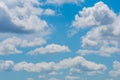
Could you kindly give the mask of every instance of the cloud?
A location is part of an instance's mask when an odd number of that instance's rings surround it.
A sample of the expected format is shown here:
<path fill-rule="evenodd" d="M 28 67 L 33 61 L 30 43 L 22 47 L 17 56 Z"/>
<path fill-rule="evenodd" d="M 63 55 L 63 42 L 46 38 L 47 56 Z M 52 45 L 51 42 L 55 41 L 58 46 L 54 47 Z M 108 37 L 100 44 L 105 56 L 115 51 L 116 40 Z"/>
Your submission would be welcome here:
<path fill-rule="evenodd" d="M 88 61 L 81 57 L 76 57 L 72 59 L 73 58 L 71 58 L 63 60 L 58 63 L 51 62 L 49 63 L 40 63 L 36 64 L 21 62 L 23 63 L 19 63 L 15 66 L 15 70 L 20 71 L 22 70 L 30 72 L 36 72 L 47 71 L 58 70 L 72 68 L 77 68 L 82 70 L 83 71 L 87 72 L 88 70 L 88 72 L 91 71 L 100 71 L 101 72 L 105 70 L 106 68 L 104 65 L 100 64 L 98 64 Z"/>
<path fill-rule="evenodd" d="M 84 2 L 84 0 L 47 0 L 46 3 L 49 4 L 62 5 L 68 3 L 76 4 Z"/>
<path fill-rule="evenodd" d="M 97 2 L 93 7 L 87 7 L 89 8 L 84 7 L 82 11 L 79 12 L 79 14 L 75 15 L 75 21 L 73 21 L 72 26 L 76 28 L 79 28 L 92 27 L 99 25 L 103 25 L 112 24 L 116 16 L 116 15 L 112 10 L 111 11 L 107 5 L 100 1 L 101 2 Z"/>
<path fill-rule="evenodd" d="M 4 55 L 13 54 L 18 54 L 22 53 L 22 51 L 17 49 L 16 48 L 14 45 L 6 44 L 7 45 L 0 46 L 0 55 Z"/>
<path fill-rule="evenodd" d="M 82 38 L 82 47 L 86 49 L 93 49 L 94 47 L 95 52 L 97 49 L 100 53 L 100 55 L 109 56 L 112 54 L 117 53 L 119 53 L 120 52 L 119 47 L 120 49 L 119 44 L 120 44 L 119 40 L 120 34 L 119 31 L 118 33 L 119 29 L 120 24 L 118 23 L 119 24 L 114 24 L 119 21 L 117 20 L 120 20 L 119 15 L 114 22 L 113 24 L 104 26 L 99 26 L 95 28 L 91 29 L 93 30 L 88 31 L 88 33 L 84 36 Z"/>
<path fill-rule="evenodd" d="M 82 72 L 90 73 L 88 72 L 93 72 L 100 73 L 104 71 L 105 69 L 106 71 L 106 67 L 105 66 L 101 64 L 97 64 L 93 62 L 89 61 L 88 61 L 82 57 L 78 57 L 80 56 L 76 57 L 72 59 L 73 58 L 63 59 L 65 60 L 58 62 L 60 63 L 56 65 L 56 69 L 58 69 L 58 70 L 64 67 L 63 66 L 65 67 L 63 68 L 70 68 L 70 72 L 72 70 L 71 74 L 72 73 L 77 73 L 79 70 L 82 74 Z"/>
<path fill-rule="evenodd" d="M 86 73 L 96 71 L 96 74 L 100 72 L 102 73 L 102 72 L 106 70 L 106 66 L 102 64 L 97 64 L 93 62 L 89 61 L 88 61 L 82 57 L 78 56 L 79 57 L 65 59 L 57 63 L 53 62 L 44 62 L 33 64 L 35 63 L 20 62 L 13 65 L 14 62 L 4 61 L 5 62 L 11 63 L 10 64 L 9 63 L 10 67 L 8 65 L 5 69 L 4 65 L 5 67 L 5 64 L 0 64 L 1 71 L 2 70 L 8 70 L 8 69 L 16 71 L 20 71 L 35 72 L 50 72 L 57 71 L 65 69 L 69 69 L 70 70 L 72 68 L 81 70 L 81 71 Z M 12 63 L 12 68 L 11 66 Z"/>
<path fill-rule="evenodd" d="M 93 50 L 89 49 L 83 50 L 85 49 L 80 49 L 76 52 L 79 54 L 83 56 L 90 54 L 99 54 L 99 55 L 108 57 L 115 53 L 119 53 L 120 52 L 119 48 L 113 47 L 108 47 L 104 46 L 102 47 L 98 50 Z"/>
<path fill-rule="evenodd" d="M 32 40 L 24 39 L 16 37 L 10 37 L 12 38 L 8 38 L 0 42 L 0 55 L 13 54 L 18 54 L 23 52 L 17 49 L 18 47 L 27 48 L 25 47 L 29 48 L 27 47 L 33 47 L 40 46 L 46 44 L 46 41 L 42 38 L 35 38 Z"/>
<path fill-rule="evenodd" d="M 118 61 L 114 61 L 113 64 L 113 70 L 112 70 L 109 72 L 112 77 L 119 77 L 120 75 L 120 62 Z"/>
<path fill-rule="evenodd" d="M 92 7 L 83 8 L 83 10 L 79 12 L 80 13 L 75 16 L 75 20 L 73 21 L 72 26 L 80 31 L 79 29 L 84 28 L 90 28 L 86 34 L 81 37 L 82 43 L 81 47 L 83 47 L 76 52 L 82 54 L 80 55 L 93 54 L 98 54 L 102 56 L 112 56 L 110 55 L 118 53 L 120 52 L 119 48 L 120 50 L 119 44 L 120 44 L 119 40 L 120 40 L 119 36 L 120 38 L 120 22 L 119 24 L 120 19 L 120 15 L 115 13 L 104 3 L 102 1 L 98 2 Z M 79 31 L 72 31 L 71 34 L 73 35 L 77 33 Z"/>
<path fill-rule="evenodd" d="M 10 60 L 6 61 L 0 60 L 0 71 L 4 71 L 2 70 L 6 71 L 11 70 L 12 67 L 13 69 L 14 63 L 14 62 Z"/>
<path fill-rule="evenodd" d="M 53 70 L 53 66 L 56 64 L 53 62 L 45 63 L 47 62 L 36 63 L 36 64 L 24 62 L 19 62 L 21 63 L 17 63 L 14 67 L 14 70 L 17 71 L 21 71 L 34 72 L 40 72 L 49 71 Z"/>
<path fill-rule="evenodd" d="M 79 80 L 81 78 L 77 76 L 73 76 L 69 75 L 67 76 L 66 76 L 65 80 Z"/>
<path fill-rule="evenodd" d="M 45 47 L 36 48 L 36 49 L 29 52 L 28 53 L 32 55 L 39 54 L 52 54 L 57 53 L 70 52 L 70 50 L 67 46 L 55 44 L 50 44 Z"/>
<path fill-rule="evenodd" d="M 46 21 L 41 19 L 39 16 L 41 15 L 44 9 L 43 9 L 38 6 L 41 6 L 41 3 L 37 0 L 16 0 L 18 1 L 14 0 L 11 0 L 11 2 L 8 0 L 4 1 L 6 0 L 1 0 L 0 3 L 0 15 L 1 13 L 0 18 L 0 32 L 5 32 L 20 33 L 30 33 L 34 32 L 45 31 L 48 27 L 48 25 Z"/>
<path fill-rule="evenodd" d="M 50 16 L 55 15 L 55 11 L 51 9 L 47 8 L 49 9 L 45 9 L 42 14 L 45 15 Z"/>

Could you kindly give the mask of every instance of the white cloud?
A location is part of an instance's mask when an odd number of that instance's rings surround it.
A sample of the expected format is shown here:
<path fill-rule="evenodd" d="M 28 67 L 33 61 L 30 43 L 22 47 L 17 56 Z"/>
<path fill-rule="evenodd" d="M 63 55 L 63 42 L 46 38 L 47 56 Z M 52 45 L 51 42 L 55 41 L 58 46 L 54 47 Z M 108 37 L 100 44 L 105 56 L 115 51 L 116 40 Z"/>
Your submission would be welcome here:
<path fill-rule="evenodd" d="M 42 14 L 45 15 L 49 15 L 47 16 L 54 15 L 55 15 L 55 11 L 51 9 L 45 9 Z"/>
<path fill-rule="evenodd" d="M 23 52 L 19 50 L 18 51 L 17 47 L 24 47 L 22 48 L 27 47 L 31 47 L 40 46 L 47 43 L 46 42 L 43 38 L 36 38 L 32 40 L 29 40 L 16 37 L 11 37 L 13 38 L 8 38 L 0 42 L 0 55 L 13 54 L 18 54 Z"/>
<path fill-rule="evenodd" d="M 59 69 L 63 67 L 64 65 L 64 68 L 72 68 L 70 67 L 78 69 L 85 71 L 92 71 L 96 70 L 101 71 L 103 71 L 107 68 L 103 65 L 94 63 L 95 62 L 88 61 L 82 57 L 74 57 L 76 58 L 71 59 L 73 58 L 64 59 L 63 61 L 60 61 L 56 67 L 56 69 Z"/>
<path fill-rule="evenodd" d="M 6 70 L 4 71 L 8 70 L 6 71 L 11 70 L 12 67 L 13 69 L 14 63 L 15 62 L 8 60 L 9 61 L 4 61 L 0 60 L 0 71 Z"/>
<path fill-rule="evenodd" d="M 62 69 L 65 68 L 63 69 L 69 68 L 71 71 L 71 69 L 75 69 L 78 70 L 73 72 L 76 73 L 79 69 L 81 72 L 85 72 L 86 73 L 95 71 L 96 73 L 100 73 L 104 71 L 105 69 L 106 71 L 106 67 L 105 66 L 101 64 L 97 64 L 93 62 L 89 61 L 88 61 L 82 57 L 74 57 L 76 58 L 71 58 L 65 59 L 59 62 L 55 67 L 56 70 Z M 64 67 L 63 68 L 63 66 L 64 66 Z"/>
<path fill-rule="evenodd" d="M 62 72 L 57 72 L 53 71 L 53 72 L 48 73 L 48 75 L 53 76 L 58 75 L 62 75 L 64 73 Z"/>
<path fill-rule="evenodd" d="M 6 44 L 2 46 L 1 44 L 0 49 L 0 55 L 15 54 L 19 54 L 23 52 L 19 50 L 17 50 L 15 46 L 10 44 Z"/>
<path fill-rule="evenodd" d="M 17 71 L 21 71 L 34 72 L 40 72 L 49 71 L 53 70 L 53 66 L 56 64 L 54 62 L 46 63 L 47 62 L 36 63 L 36 64 L 24 62 L 19 62 L 21 63 L 17 63 L 14 67 L 14 70 Z"/>
<path fill-rule="evenodd" d="M 32 55 L 39 54 L 48 54 L 59 53 L 66 52 L 70 52 L 70 50 L 67 46 L 55 44 L 50 44 L 45 47 L 38 48 L 32 51 L 28 52 L 28 53 Z"/>
<path fill-rule="evenodd" d="M 107 57 L 111 56 L 111 54 L 115 53 L 119 53 L 120 52 L 119 48 L 113 47 L 109 47 L 103 46 L 98 50 L 93 50 L 89 49 L 83 50 L 85 49 L 80 49 L 76 52 L 83 56 L 89 54 L 100 54 L 102 56 L 106 56 Z"/>
<path fill-rule="evenodd" d="M 118 61 L 114 61 L 113 64 L 113 70 L 112 70 L 109 72 L 112 77 L 119 77 L 120 75 L 120 62 Z"/>
<path fill-rule="evenodd" d="M 120 20 L 119 15 L 114 22 L 113 24 L 108 25 L 104 26 L 100 26 L 96 28 L 94 28 L 88 32 L 85 36 L 82 37 L 82 47 L 86 49 L 88 49 L 86 48 L 90 49 L 94 48 L 94 50 L 98 50 L 100 53 L 100 55 L 106 56 L 110 56 L 111 54 L 118 53 L 120 52 L 119 48 L 120 48 L 119 46 L 120 42 L 119 43 L 120 38 L 118 37 L 120 37 L 120 33 L 117 31 L 119 31 L 119 27 L 120 25 L 118 24 L 114 24 L 119 21 L 117 20 Z M 95 52 L 96 54 L 96 51 Z"/>
<path fill-rule="evenodd" d="M 25 47 L 29 47 L 40 46 L 47 43 L 46 42 L 43 38 L 35 38 L 30 40 L 29 38 L 29 40 L 16 37 L 11 37 L 13 38 L 8 38 L 2 41 L 1 44 L 9 44 L 17 46 Z"/>
<path fill-rule="evenodd" d="M 40 18 L 39 16 L 41 15 L 44 9 L 43 9 L 38 6 L 41 6 L 41 3 L 37 0 L 11 0 L 12 1 L 6 0 L 1 0 L 0 3 L 0 14 L 1 12 L 0 19 L 0 27 L 1 25 L 0 30 L 2 32 L 8 32 L 23 33 L 28 33 L 41 31 L 45 31 L 48 27 L 48 25 L 46 21 L 41 19 Z"/>
<path fill-rule="evenodd" d="M 62 5 L 68 3 L 76 4 L 84 2 L 84 0 L 47 0 L 46 3 L 49 4 Z"/>
<path fill-rule="evenodd" d="M 76 71 L 73 71 L 74 73 L 79 71 L 89 73 L 89 72 L 93 72 L 93 71 L 97 73 L 102 73 L 105 69 L 106 71 L 106 67 L 105 66 L 101 64 L 97 64 L 93 62 L 85 60 L 83 57 L 76 57 L 72 59 L 71 58 L 67 59 L 65 59 L 65 60 L 60 62 L 57 67 L 58 69 L 61 68 L 63 67 L 61 66 L 66 66 L 63 68 L 68 68 L 73 69 Z M 72 65 L 72 63 L 73 63 L 73 64 Z M 75 70 L 75 69 L 76 69 L 77 70 Z"/>
<path fill-rule="evenodd" d="M 93 50 L 86 50 L 80 49 L 76 52 L 79 54 L 83 56 L 89 54 L 96 54 L 100 52 L 96 50 L 97 51 Z"/>
<path fill-rule="evenodd" d="M 77 52 L 81 54 L 81 55 L 92 54 L 98 54 L 104 56 L 110 56 L 115 53 L 119 53 L 120 51 L 120 45 L 119 47 L 120 41 L 119 43 L 120 37 L 119 39 L 120 35 L 120 22 L 119 24 L 120 19 L 120 15 L 118 15 L 111 10 L 107 5 L 100 1 L 101 2 L 97 2 L 93 7 L 83 8 L 83 10 L 78 13 L 80 14 L 76 15 L 75 20 L 72 25 L 74 27 L 77 29 L 85 28 L 90 27 L 91 27 L 89 31 L 88 31 L 86 35 L 84 35 L 81 37 L 82 41 L 82 46 L 81 44 L 82 49 L 78 50 Z M 77 33 L 70 33 L 73 35 Z"/>
<path fill-rule="evenodd" d="M 83 10 L 79 12 L 80 13 L 75 16 L 75 21 L 73 21 L 72 26 L 78 28 L 93 27 L 97 25 L 105 25 L 110 24 L 115 20 L 113 19 L 117 16 L 116 15 L 112 10 L 111 11 L 107 5 L 100 1 L 101 2 L 96 3 L 93 7 L 83 8 Z"/>
<path fill-rule="evenodd" d="M 77 56 L 79 57 L 65 59 L 57 63 L 53 62 L 44 62 L 33 64 L 35 63 L 20 62 L 13 65 L 13 62 L 4 61 L 4 62 L 8 62 L 9 64 L 6 68 L 3 66 L 7 66 L 5 64 L 1 64 L 0 66 L 1 70 L 6 70 L 10 69 L 8 70 L 20 71 L 35 72 L 50 72 L 57 71 L 65 69 L 69 69 L 74 68 L 81 70 L 81 71 L 86 73 L 90 72 L 94 72 L 92 71 L 96 72 L 96 74 L 101 72 L 101 73 L 106 70 L 106 66 L 102 64 L 97 64 L 93 62 L 89 61 L 88 61 L 82 57 L 81 57 Z M 12 63 L 12 68 L 11 66 Z"/>

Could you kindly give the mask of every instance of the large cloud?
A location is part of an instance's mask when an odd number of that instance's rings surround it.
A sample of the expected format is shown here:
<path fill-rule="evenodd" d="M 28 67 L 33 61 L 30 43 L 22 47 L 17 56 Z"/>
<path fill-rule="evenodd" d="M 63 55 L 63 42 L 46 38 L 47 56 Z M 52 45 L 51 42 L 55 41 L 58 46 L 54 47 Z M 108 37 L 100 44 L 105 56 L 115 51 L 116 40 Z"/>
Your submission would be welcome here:
<path fill-rule="evenodd" d="M 40 5 L 41 7 L 41 3 L 37 0 L 11 0 L 12 1 L 6 0 L 0 0 L 0 32 L 7 32 L 22 33 L 28 33 L 41 31 L 45 31 L 48 27 L 48 25 L 46 21 L 41 19 L 40 16 L 41 15 L 45 13 L 43 12 L 46 12 L 46 10 L 41 8 Z M 50 9 L 49 10 L 50 13 L 51 11 L 53 12 L 49 14 L 49 13 L 46 15 L 51 15 L 55 14 L 53 13 L 54 11 Z M 48 12 L 48 9 L 47 11 Z"/>
<path fill-rule="evenodd" d="M 76 57 L 74 58 L 65 59 L 57 63 L 53 62 L 46 63 L 46 62 L 34 64 L 32 63 L 22 62 L 15 65 L 14 68 L 15 70 L 20 71 L 22 70 L 30 72 L 36 72 L 51 71 L 57 70 L 68 69 L 75 68 L 79 69 L 84 72 L 88 72 L 95 71 L 97 72 L 95 73 L 102 72 L 107 69 L 106 68 L 105 66 L 101 64 L 97 64 L 93 62 L 85 60 L 83 57 Z"/>
<path fill-rule="evenodd" d="M 100 1 L 101 2 L 96 3 L 93 7 L 84 8 L 80 13 L 79 15 L 76 15 L 75 20 L 72 25 L 76 28 L 86 28 L 91 27 L 90 31 L 88 31 L 86 35 L 81 37 L 82 41 L 82 45 L 81 45 L 84 50 L 81 50 L 81 49 L 77 52 L 83 55 L 88 54 L 93 54 L 91 53 L 98 54 L 99 54 L 103 56 L 109 56 L 114 53 L 118 53 L 120 52 L 119 47 L 120 49 L 119 43 L 120 45 L 119 39 L 120 41 L 120 28 L 119 30 L 120 26 L 119 20 L 120 22 L 120 16 L 113 12 L 107 5 Z"/>
<path fill-rule="evenodd" d="M 87 33 L 85 37 L 84 35 L 82 38 L 82 46 L 83 48 L 87 48 L 88 50 L 92 48 L 93 50 L 93 47 L 96 52 L 96 50 L 100 52 L 97 52 L 101 54 L 99 55 L 108 56 L 109 56 L 114 53 L 118 53 L 120 52 L 119 48 L 120 50 L 120 45 L 119 47 L 120 41 L 119 43 L 120 37 L 119 39 L 120 35 L 119 31 L 120 25 L 118 22 L 120 19 L 119 15 L 118 18 L 117 17 L 113 24 L 103 26 L 99 26 L 96 28 L 94 28 Z"/>
<path fill-rule="evenodd" d="M 1 70 L 6 70 L 10 69 L 8 70 L 20 71 L 35 72 L 50 72 L 57 71 L 65 69 L 77 68 L 75 69 L 81 70 L 81 71 L 86 73 L 93 72 L 93 71 L 97 73 L 101 73 L 106 70 L 106 66 L 102 64 L 97 64 L 93 62 L 87 60 L 82 57 L 77 56 L 79 57 L 65 59 L 57 63 L 53 62 L 47 62 L 35 63 L 37 64 L 32 63 L 22 62 L 14 64 L 13 62 L 8 61 L 3 61 L 1 65 L 0 63 L 0 66 Z M 11 68 L 11 64 L 12 62 L 12 66 Z M 7 62 L 7 64 L 4 63 Z M 8 63 L 10 62 L 10 64 Z M 5 67 L 6 66 L 8 67 Z"/>
<path fill-rule="evenodd" d="M 113 23 L 115 16 L 116 18 L 116 14 L 111 10 L 110 10 L 108 6 L 102 2 L 97 2 L 99 3 L 96 3 L 93 7 L 83 8 L 83 10 L 79 12 L 80 13 L 75 16 L 75 21 L 73 21 L 72 26 L 78 28 L 92 27 L 98 25 L 103 25 L 112 24 L 112 21 Z"/>

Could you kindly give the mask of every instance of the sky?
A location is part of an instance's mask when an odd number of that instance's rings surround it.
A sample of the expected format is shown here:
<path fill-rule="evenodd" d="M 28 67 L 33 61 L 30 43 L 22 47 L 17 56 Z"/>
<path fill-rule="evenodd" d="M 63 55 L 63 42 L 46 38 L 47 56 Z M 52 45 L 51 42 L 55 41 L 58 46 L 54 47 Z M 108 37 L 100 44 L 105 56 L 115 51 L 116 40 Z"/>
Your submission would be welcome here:
<path fill-rule="evenodd" d="M 0 80 L 120 80 L 120 4 L 119 6 L 120 0 L 0 0 Z"/>

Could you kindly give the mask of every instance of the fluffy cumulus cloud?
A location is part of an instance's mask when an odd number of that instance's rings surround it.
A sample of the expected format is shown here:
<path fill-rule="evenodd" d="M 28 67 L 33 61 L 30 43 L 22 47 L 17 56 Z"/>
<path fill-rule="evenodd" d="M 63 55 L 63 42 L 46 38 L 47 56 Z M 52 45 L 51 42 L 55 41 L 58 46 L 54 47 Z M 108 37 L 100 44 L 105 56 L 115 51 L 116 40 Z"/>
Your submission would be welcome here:
<path fill-rule="evenodd" d="M 8 70 L 20 71 L 35 72 L 50 72 L 57 71 L 65 69 L 69 69 L 69 70 L 73 68 L 73 69 L 77 68 L 76 69 L 81 71 L 82 72 L 88 73 L 91 72 L 95 72 L 97 75 L 97 73 L 101 73 L 106 70 L 106 66 L 102 64 L 98 64 L 87 60 L 82 57 L 77 56 L 79 57 L 65 59 L 57 63 L 53 62 L 47 62 L 35 63 L 37 64 L 32 63 L 22 62 L 14 64 L 14 62 L 10 61 L 6 61 L 0 62 L 3 64 L 0 64 L 1 71 L 2 70 L 6 70 L 10 69 Z"/>
<path fill-rule="evenodd" d="M 63 45 L 54 44 L 50 44 L 45 47 L 41 47 L 36 49 L 29 52 L 28 53 L 32 55 L 39 54 L 50 54 L 59 53 L 66 52 L 70 52 L 70 50 L 67 46 Z"/>
<path fill-rule="evenodd" d="M 41 8 L 41 3 L 37 0 L 11 0 L 12 1 L 6 0 L 0 0 L 0 32 L 5 32 L 20 33 L 30 33 L 34 32 L 45 31 L 47 28 L 48 30 L 48 25 L 46 21 L 41 19 L 39 16 L 41 16 L 44 12 L 45 14 L 45 15 L 50 15 L 52 14 L 53 16 L 54 12 L 54 11 L 50 9 L 46 9 L 48 10 Z M 46 12 L 50 12 L 47 14 L 46 13 Z"/>
<path fill-rule="evenodd" d="M 107 69 L 106 68 L 104 65 L 100 64 L 96 64 L 96 63 L 85 60 L 83 57 L 76 57 L 74 58 L 65 59 L 57 63 L 53 62 L 46 63 L 46 62 L 34 64 L 32 63 L 22 62 L 15 65 L 14 69 L 17 71 L 21 71 L 22 70 L 30 72 L 36 72 L 51 71 L 55 70 L 68 69 L 75 68 L 79 69 L 84 72 L 85 71 L 86 72 L 97 71 L 95 72 L 99 71 L 97 72 L 102 72 Z"/>
<path fill-rule="evenodd" d="M 68 3 L 76 4 L 84 2 L 84 0 L 47 0 L 46 3 L 49 4 L 53 4 L 57 5 L 55 4 L 60 5 Z"/>
<path fill-rule="evenodd" d="M 75 16 L 75 21 L 73 21 L 72 26 L 78 28 L 93 27 L 97 25 L 105 25 L 110 24 L 115 20 L 113 19 L 117 16 L 116 15 L 112 10 L 110 10 L 108 6 L 102 2 L 97 2 L 99 3 L 96 3 L 93 7 L 83 8 L 83 10 L 79 12 L 80 13 Z"/>
<path fill-rule="evenodd" d="M 56 64 L 54 62 L 46 63 L 48 62 L 43 62 L 34 64 L 34 63 L 20 62 L 21 63 L 17 63 L 14 67 L 14 70 L 17 71 L 21 71 L 34 72 L 41 72 L 48 71 L 48 72 L 52 70 L 54 65 Z"/>
<path fill-rule="evenodd" d="M 120 52 L 119 47 L 120 49 L 119 43 L 120 45 L 119 39 L 120 41 L 120 33 L 117 31 L 119 31 L 119 27 L 120 25 L 118 24 L 114 24 L 119 21 L 117 20 L 120 20 L 120 19 L 117 19 L 114 21 L 116 22 L 110 25 L 100 26 L 96 28 L 94 28 L 85 35 L 87 36 L 83 36 L 82 39 L 82 47 L 85 48 L 89 49 L 94 48 L 95 50 L 95 54 L 97 49 L 98 53 L 100 53 L 100 55 L 107 56 L 109 56 L 114 53 L 118 53 Z M 119 18 L 119 16 L 117 17 Z"/>
<path fill-rule="evenodd" d="M 103 56 L 110 56 L 114 53 L 118 53 L 120 52 L 119 47 L 120 49 L 119 43 L 120 45 L 119 39 L 120 41 L 120 28 L 119 30 L 120 26 L 120 22 L 119 24 L 120 19 L 120 15 L 115 14 L 107 5 L 100 1 L 101 2 L 96 3 L 93 7 L 84 8 L 82 11 L 81 10 L 77 16 L 76 14 L 75 20 L 72 25 L 76 28 L 84 28 L 91 27 L 89 31 L 88 31 L 86 35 L 81 37 L 82 41 L 82 45 L 81 45 L 83 49 L 78 50 L 78 53 L 82 54 L 82 55 L 94 53 L 95 54 L 99 54 Z"/>
<path fill-rule="evenodd" d="M 45 20 L 41 19 L 41 16 L 51 16 L 55 15 L 55 11 L 49 8 L 43 8 L 42 2 L 38 0 L 10 0 L 12 1 L 6 0 L 0 0 L 0 35 L 3 36 L 5 36 L 0 39 L 0 55 L 11 54 L 18 54 L 23 52 L 23 48 L 35 47 L 41 46 L 42 45 L 46 43 L 45 39 L 44 41 L 46 35 L 50 34 L 52 31 L 52 30 L 49 25 Z M 22 48 L 21 50 L 18 50 L 18 48 Z M 7 34 L 10 33 L 10 35 Z M 19 35 L 19 39 L 18 37 Z M 31 38 L 32 36 L 32 40 Z"/>
<path fill-rule="evenodd" d="M 13 54 L 23 53 L 21 52 L 23 51 L 18 50 L 17 47 L 23 47 L 21 48 L 31 47 L 40 46 L 47 43 L 46 42 L 43 38 L 36 38 L 32 40 L 20 39 L 22 38 L 14 37 L 10 37 L 12 38 L 8 38 L 0 42 L 0 55 Z"/>
<path fill-rule="evenodd" d="M 109 72 L 112 77 L 120 77 L 120 62 L 118 61 L 114 61 L 113 64 L 113 70 L 112 70 Z"/>

